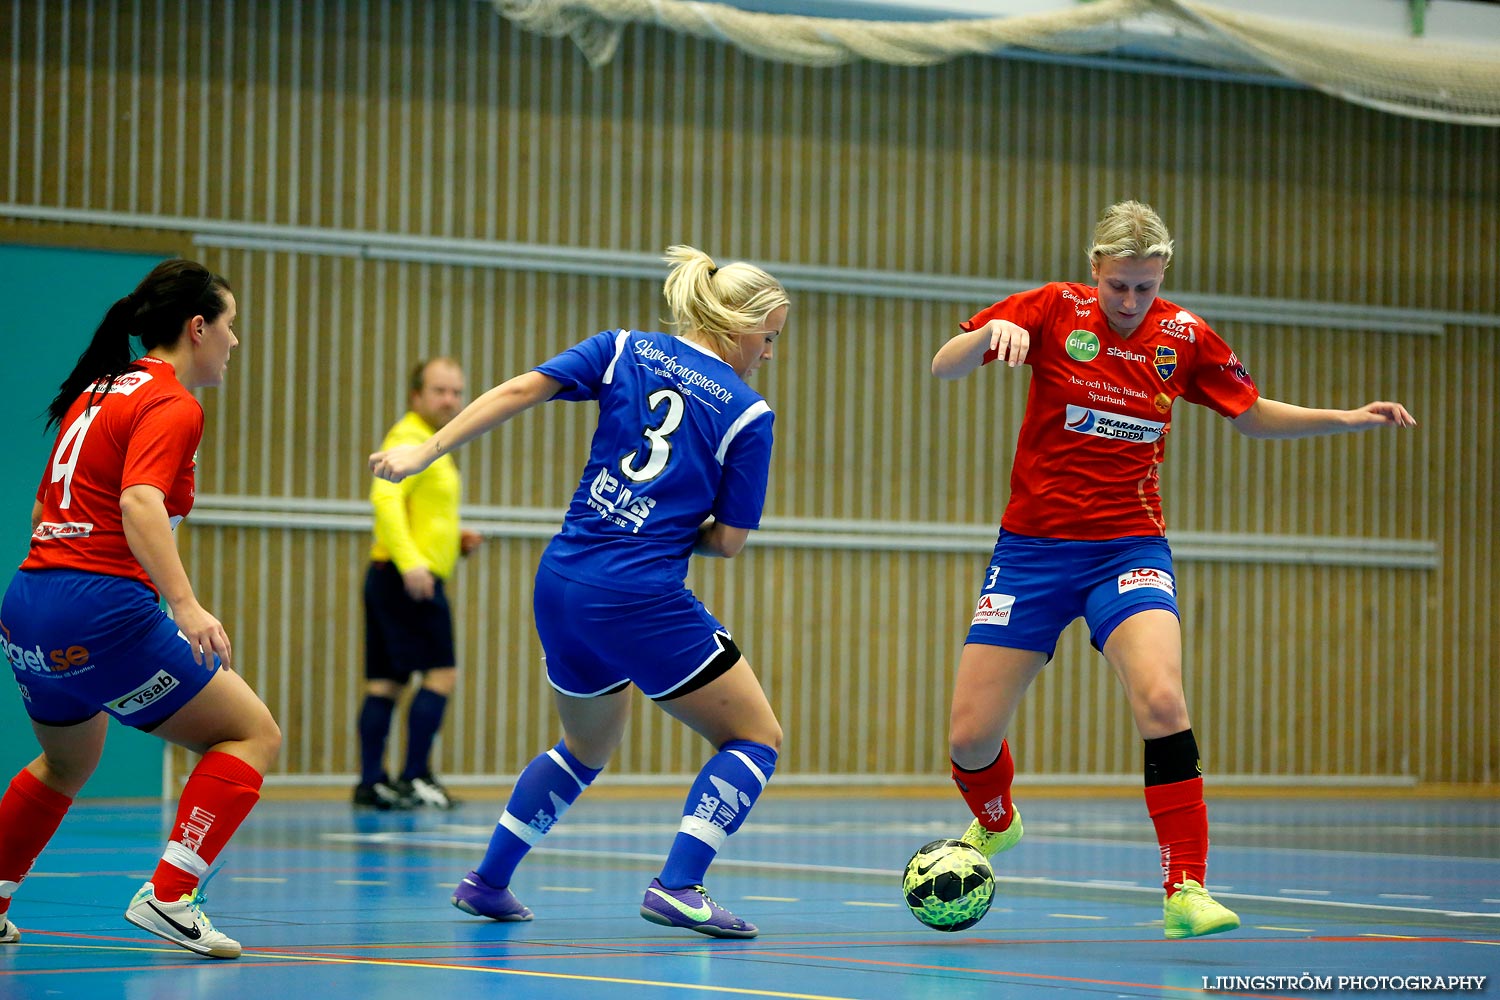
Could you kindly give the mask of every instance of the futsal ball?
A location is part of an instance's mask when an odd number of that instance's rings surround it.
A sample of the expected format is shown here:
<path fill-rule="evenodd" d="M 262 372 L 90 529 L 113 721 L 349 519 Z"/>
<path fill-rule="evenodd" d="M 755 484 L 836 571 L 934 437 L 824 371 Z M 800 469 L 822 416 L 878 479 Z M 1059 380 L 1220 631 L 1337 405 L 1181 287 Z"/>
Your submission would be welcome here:
<path fill-rule="evenodd" d="M 928 927 L 945 932 L 959 931 L 973 926 L 988 912 L 994 895 L 994 878 L 988 859 L 973 846 L 958 840 L 944 839 L 926 844 L 911 857 L 904 872 L 903 888 L 907 904 L 916 919 Z"/>

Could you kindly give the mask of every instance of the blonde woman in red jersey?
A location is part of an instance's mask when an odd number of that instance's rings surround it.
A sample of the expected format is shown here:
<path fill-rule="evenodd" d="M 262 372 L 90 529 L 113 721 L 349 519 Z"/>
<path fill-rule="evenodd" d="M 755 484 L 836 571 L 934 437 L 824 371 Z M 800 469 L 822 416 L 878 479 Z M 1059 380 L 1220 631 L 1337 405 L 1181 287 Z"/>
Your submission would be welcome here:
<path fill-rule="evenodd" d="M 108 716 L 203 755 L 183 788 L 172 833 L 157 869 L 124 911 L 127 921 L 206 958 L 237 958 L 241 945 L 216 929 L 202 909 L 201 881 L 214 860 L 257 800 L 263 775 L 278 754 L 282 734 L 263 702 L 230 667 L 231 647 L 224 625 L 198 602 L 176 549 L 172 530 L 193 505 L 195 453 L 203 431 L 203 410 L 189 390 L 221 384 L 234 346 L 235 299 L 225 279 L 188 260 L 158 264 L 133 292 L 114 303 L 48 409 L 59 433 L 33 507 L 31 549 L 0 603 L 0 635 L 42 753 L 14 777 L 0 801 L 0 945 L 21 937 L 6 913 L 16 891 L 102 757 Z M 144 355 L 133 360 L 132 339 L 138 339 Z"/>
<path fill-rule="evenodd" d="M 1181 676 L 1182 645 L 1172 564 L 1157 482 L 1173 403 L 1179 398 L 1212 408 L 1250 438 L 1293 438 L 1381 427 L 1415 427 L 1411 414 L 1397 402 L 1373 402 L 1354 410 L 1311 409 L 1264 398 L 1235 354 L 1201 318 L 1157 296 L 1174 247 L 1164 224 L 1149 206 L 1129 200 L 1110 207 L 1099 222 L 1089 254 L 1094 285 L 1055 283 L 1011 296 L 974 316 L 936 353 L 931 372 L 941 379 L 957 379 L 994 360 L 1032 367 L 1031 383 L 1013 467 L 1010 498 L 960 661 L 950 721 L 952 775 L 975 818 L 963 839 L 989 856 L 1016 846 L 1023 828 L 1011 796 L 1014 765 L 1004 736 L 1026 688 L 1051 658 L 1062 629 L 1080 615 L 1121 683 L 1145 745 L 1145 796 L 1162 851 L 1165 937 L 1195 937 L 1235 929 L 1240 919 L 1205 892 L 1208 832 L 1198 748 L 1192 731 Z"/>

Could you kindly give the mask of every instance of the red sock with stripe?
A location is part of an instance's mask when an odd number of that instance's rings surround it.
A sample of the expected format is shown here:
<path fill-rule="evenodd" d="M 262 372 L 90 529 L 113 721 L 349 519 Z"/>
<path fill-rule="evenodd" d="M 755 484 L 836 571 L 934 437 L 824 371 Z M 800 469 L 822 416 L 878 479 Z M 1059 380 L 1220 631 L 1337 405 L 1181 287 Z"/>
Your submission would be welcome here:
<path fill-rule="evenodd" d="M 264 777 L 247 763 L 228 753 L 211 751 L 201 759 L 187 782 L 180 799 L 172 837 L 152 877 L 156 898 L 166 901 L 175 901 L 192 892 L 259 798 Z"/>
<path fill-rule="evenodd" d="M 1008 741 L 1002 740 L 1001 750 L 996 760 L 986 767 L 970 771 L 952 763 L 952 777 L 972 813 L 986 829 L 996 833 L 1008 829 L 1014 815 L 1011 791 L 1015 771 L 1012 757 L 1008 748 Z"/>
<path fill-rule="evenodd" d="M 27 769 L 22 769 L 12 780 L 0 803 L 0 893 L 0 914 L 7 913 L 10 903 L 10 895 L 29 873 L 37 858 L 58 828 L 73 799 L 47 786 Z"/>
<path fill-rule="evenodd" d="M 1204 802 L 1200 753 L 1193 730 L 1189 728 L 1180 732 L 1144 741 L 1144 793 L 1160 846 L 1165 890 L 1169 897 L 1175 893 L 1174 885 L 1189 879 L 1205 884 L 1208 847 L 1208 826 L 1206 806 Z"/>
<path fill-rule="evenodd" d="M 1209 844 L 1207 812 L 1203 794 L 1202 777 L 1173 783 L 1146 787 L 1144 791 L 1149 813 L 1155 827 L 1161 852 L 1164 887 L 1169 897 L 1175 893 L 1174 885 L 1190 879 L 1204 885 L 1206 874 L 1206 862 Z"/>

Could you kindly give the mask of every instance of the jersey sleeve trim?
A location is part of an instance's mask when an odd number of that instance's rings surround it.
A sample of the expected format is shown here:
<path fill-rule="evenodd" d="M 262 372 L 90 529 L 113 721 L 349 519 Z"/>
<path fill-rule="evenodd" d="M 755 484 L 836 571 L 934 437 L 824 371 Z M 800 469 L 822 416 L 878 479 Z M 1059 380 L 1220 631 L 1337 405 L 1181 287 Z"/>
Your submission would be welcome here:
<path fill-rule="evenodd" d="M 603 375 L 602 384 L 612 384 L 615 368 L 626 347 L 629 331 L 621 328 L 617 333 L 615 340 L 615 352 Z"/>
<path fill-rule="evenodd" d="M 763 400 L 759 400 L 746 409 L 730 426 L 726 431 L 715 454 L 715 460 L 722 466 L 728 450 L 736 436 L 751 422 L 762 415 L 770 413 L 770 406 Z"/>

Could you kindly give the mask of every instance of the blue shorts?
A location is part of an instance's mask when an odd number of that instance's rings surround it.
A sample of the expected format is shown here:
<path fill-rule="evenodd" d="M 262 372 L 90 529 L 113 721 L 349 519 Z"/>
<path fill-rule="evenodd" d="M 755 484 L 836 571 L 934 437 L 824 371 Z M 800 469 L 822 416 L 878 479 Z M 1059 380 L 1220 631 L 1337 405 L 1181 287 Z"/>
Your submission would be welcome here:
<path fill-rule="evenodd" d="M 365 677 L 370 680 L 389 680 L 404 685 L 413 673 L 454 666 L 456 662 L 452 618 L 443 580 L 436 578 L 433 599 L 418 602 L 408 594 L 400 571 L 391 562 L 373 562 L 367 571 L 363 593 L 365 617 Z"/>
<path fill-rule="evenodd" d="M 685 588 L 673 593 L 643 597 L 572 581 L 540 565 L 534 588 L 534 616 L 545 659 L 548 682 L 561 694 L 586 698 L 615 693 L 634 683 L 652 700 L 665 701 L 699 689 L 730 670 L 742 658 L 727 629 Z"/>
<path fill-rule="evenodd" d="M 1158 608 L 1178 615 L 1171 551 L 1166 539 L 1158 536 L 1089 541 L 1027 537 L 1001 529 L 965 642 L 1045 652 L 1050 661 L 1062 630 L 1080 615 L 1087 620 L 1092 644 L 1101 650 L 1116 627 L 1127 618 L 1143 610 Z"/>
<path fill-rule="evenodd" d="M 0 636 L 30 719 L 48 726 L 72 726 L 90 720 L 102 709 L 132 728 L 150 731 L 183 707 L 208 683 L 219 666 L 195 663 L 188 641 L 161 608 L 156 593 L 139 581 L 76 570 L 16 571 L 0 605 Z"/>

